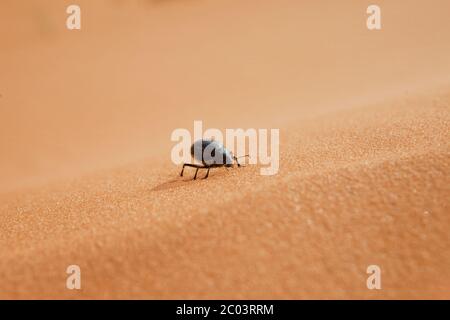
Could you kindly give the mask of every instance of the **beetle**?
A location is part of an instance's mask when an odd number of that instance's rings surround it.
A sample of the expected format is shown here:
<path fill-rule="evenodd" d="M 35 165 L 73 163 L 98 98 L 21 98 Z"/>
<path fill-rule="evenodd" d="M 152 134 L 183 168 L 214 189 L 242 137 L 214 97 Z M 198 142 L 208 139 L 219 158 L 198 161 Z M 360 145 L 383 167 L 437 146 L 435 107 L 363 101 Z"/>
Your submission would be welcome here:
<path fill-rule="evenodd" d="M 211 168 L 226 167 L 233 167 L 235 161 L 239 168 L 242 166 L 238 161 L 237 157 L 233 155 L 233 153 L 225 148 L 222 143 L 214 140 L 202 139 L 196 141 L 192 144 L 190 152 L 192 157 L 197 160 L 203 164 L 191 164 L 185 163 L 179 176 L 183 176 L 184 171 L 185 167 L 190 167 L 197 168 L 193 179 L 196 180 L 199 169 L 208 169 L 204 179 L 208 178 L 209 174 Z M 244 156 L 248 158 L 248 155 Z"/>

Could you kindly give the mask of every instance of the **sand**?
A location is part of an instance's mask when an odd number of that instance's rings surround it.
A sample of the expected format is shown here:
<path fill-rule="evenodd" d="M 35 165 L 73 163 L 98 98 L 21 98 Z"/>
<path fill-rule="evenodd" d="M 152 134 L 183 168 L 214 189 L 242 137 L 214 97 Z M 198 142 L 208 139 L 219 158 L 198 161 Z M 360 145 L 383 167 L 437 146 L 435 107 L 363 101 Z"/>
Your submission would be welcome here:
<path fill-rule="evenodd" d="M 238 298 L 450 299 L 450 207 L 450 54 L 448 1 L 377 1 L 382 8 L 383 29 L 369 32 L 365 25 L 367 1 L 349 1 L 334 3 L 314 1 L 132 1 L 128 2 L 78 1 L 82 9 L 82 31 L 65 30 L 65 5 L 43 0 L 20 3 L 10 0 L 0 3 L 0 277 L 0 298 L 76 299 L 95 298 L 153 299 Z M 170 162 L 171 132 L 177 128 L 192 129 L 194 120 L 203 120 L 207 128 L 280 128 L 280 172 L 274 176 L 260 176 L 258 164 L 230 170 L 215 169 L 207 180 L 191 180 L 192 171 L 179 178 L 180 167 Z M 66 289 L 66 267 L 79 264 L 82 274 L 82 290 Z M 382 273 L 382 290 L 367 290 L 367 266 L 379 265 Z"/>

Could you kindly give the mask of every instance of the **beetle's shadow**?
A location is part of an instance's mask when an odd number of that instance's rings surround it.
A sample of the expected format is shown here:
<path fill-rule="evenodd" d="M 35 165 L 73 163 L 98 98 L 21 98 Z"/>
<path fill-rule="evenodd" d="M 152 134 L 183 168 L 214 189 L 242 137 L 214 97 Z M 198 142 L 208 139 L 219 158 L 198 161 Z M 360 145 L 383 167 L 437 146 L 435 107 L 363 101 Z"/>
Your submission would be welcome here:
<path fill-rule="evenodd" d="M 210 175 L 207 179 L 203 179 L 203 175 L 198 174 L 200 175 L 198 177 L 195 181 L 192 176 L 177 177 L 166 182 L 160 184 L 151 189 L 151 191 L 158 191 L 178 188 L 181 187 L 186 187 L 193 184 L 193 183 L 197 183 L 206 182 L 212 179 L 214 179 L 214 176 L 220 176 L 226 174 L 226 172 L 219 172 L 219 170 L 217 170 L 217 171 Z"/>
<path fill-rule="evenodd" d="M 191 179 L 187 179 L 179 177 L 179 178 L 169 180 L 169 181 L 162 183 L 158 185 L 151 189 L 151 191 L 159 191 L 163 190 L 172 189 L 180 187 L 186 186 L 191 182 L 195 180 Z"/>

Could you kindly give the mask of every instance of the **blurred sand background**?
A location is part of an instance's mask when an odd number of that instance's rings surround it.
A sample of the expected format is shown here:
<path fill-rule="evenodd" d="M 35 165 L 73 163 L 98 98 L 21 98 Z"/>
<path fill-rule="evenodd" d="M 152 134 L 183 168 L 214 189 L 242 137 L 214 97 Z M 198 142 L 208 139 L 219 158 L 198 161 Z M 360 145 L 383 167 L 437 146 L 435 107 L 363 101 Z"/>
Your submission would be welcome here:
<path fill-rule="evenodd" d="M 375 1 L 382 8 L 382 31 L 369 31 L 366 27 L 366 9 L 373 1 L 357 0 L 329 1 L 245 0 L 75 1 L 82 9 L 82 31 L 68 31 L 65 26 L 67 1 L 39 0 L 22 1 L 4 0 L 0 1 L 0 298 L 450 298 L 450 143 L 450 3 L 446 0 Z M 215 169 L 208 180 L 196 181 L 178 177 L 180 168 L 170 162 L 171 132 L 177 128 L 192 129 L 194 120 L 203 120 L 206 128 L 280 128 L 280 173 L 272 177 L 260 176 L 257 165 L 230 171 Z M 382 267 L 382 291 L 369 291 L 366 287 L 366 267 L 372 263 Z M 67 265 L 78 264 L 82 271 L 82 291 L 66 290 Z"/>

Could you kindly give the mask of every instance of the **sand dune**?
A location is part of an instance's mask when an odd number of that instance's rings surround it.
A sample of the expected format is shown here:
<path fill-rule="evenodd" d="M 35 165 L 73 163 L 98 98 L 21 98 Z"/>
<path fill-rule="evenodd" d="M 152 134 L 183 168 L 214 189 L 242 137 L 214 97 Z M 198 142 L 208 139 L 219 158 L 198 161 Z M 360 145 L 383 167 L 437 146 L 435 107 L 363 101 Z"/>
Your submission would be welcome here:
<path fill-rule="evenodd" d="M 254 166 L 231 171 L 216 170 L 207 181 L 194 181 L 177 177 L 178 169 L 161 161 L 155 165 L 153 160 L 85 177 L 66 185 L 58 184 L 37 190 L 13 193 L 2 197 L 1 238 L 3 246 L 1 263 L 3 296 L 9 297 L 218 298 L 303 298 L 318 297 L 417 298 L 448 297 L 449 279 L 445 274 L 450 262 L 448 230 L 450 226 L 448 214 L 449 178 L 449 92 L 443 96 L 411 98 L 357 110 L 351 109 L 318 118 L 316 122 L 287 128 L 283 144 L 281 173 L 274 177 L 260 176 Z M 377 262 L 385 271 L 383 291 L 376 294 L 365 289 L 365 266 Z M 64 288 L 65 266 L 76 262 L 85 270 L 82 291 L 75 294 Z"/>
<path fill-rule="evenodd" d="M 205 1 L 133 2 L 129 5 L 99 1 L 79 1 L 85 16 L 82 33 L 68 34 L 59 24 L 62 6 L 43 1 L 30 1 L 28 6 L 12 1 L 0 4 L 2 14 L 7 11 L 9 19 L 0 19 L 0 31 L 8 30 L 0 52 L 0 155 L 0 298 L 450 298 L 450 236 L 450 178 L 450 45 L 444 38 L 450 26 L 446 1 L 435 1 L 434 6 L 425 1 L 379 1 L 384 11 L 384 30 L 376 35 L 365 30 L 365 1 L 342 1 L 340 5 L 313 1 Z M 280 128 L 280 172 L 274 176 L 260 176 L 259 165 L 230 170 L 214 169 L 207 180 L 191 180 L 192 171 L 182 178 L 178 176 L 180 168 L 170 163 L 170 132 L 177 127 L 192 128 L 193 121 L 201 118 L 209 128 Z M 82 269 L 82 290 L 66 290 L 66 267 L 75 263 Z M 382 290 L 368 290 L 366 268 L 373 263 L 382 269 Z"/>

